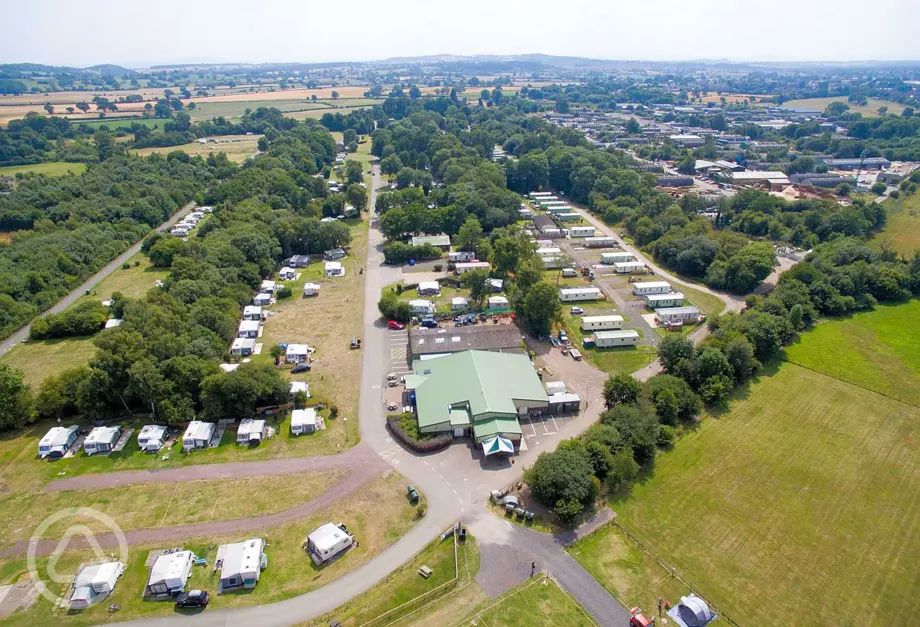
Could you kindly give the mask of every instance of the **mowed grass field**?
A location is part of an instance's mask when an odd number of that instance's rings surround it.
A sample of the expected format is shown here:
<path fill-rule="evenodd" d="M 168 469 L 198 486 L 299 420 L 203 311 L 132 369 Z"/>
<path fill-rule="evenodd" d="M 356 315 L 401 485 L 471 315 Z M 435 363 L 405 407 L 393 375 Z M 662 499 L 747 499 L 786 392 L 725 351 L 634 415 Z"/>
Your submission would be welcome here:
<path fill-rule="evenodd" d="M 672 452 L 659 456 L 653 476 L 613 503 L 621 524 L 724 612 L 744 624 L 910 624 L 920 609 L 920 524 L 920 407 L 785 361 L 736 394 L 727 413 L 708 419 L 680 440 Z M 896 347 L 898 335 L 889 332 L 900 325 L 892 320 L 916 319 L 916 303 L 899 312 L 882 308 L 855 320 L 861 327 L 878 329 L 876 342 L 885 343 L 893 362 L 875 362 L 875 366 L 897 378 L 916 366 L 916 354 L 906 343 Z M 847 321 L 821 323 L 816 331 L 804 335 L 796 350 L 803 355 L 814 351 L 813 367 L 832 369 L 836 365 L 829 347 L 843 347 L 836 360 L 844 367 L 853 362 L 854 372 L 865 372 L 867 355 L 850 356 Z M 899 335 L 917 337 L 916 325 L 903 325 Z M 920 388 L 917 374 L 901 384 Z M 610 588 L 618 589 L 612 575 L 602 575 Z"/>
<path fill-rule="evenodd" d="M 241 163 L 258 151 L 258 141 L 262 135 L 227 135 L 211 138 L 217 141 L 209 141 L 205 143 L 194 142 L 178 146 L 164 147 L 154 147 L 132 150 L 133 154 L 140 156 L 148 156 L 155 153 L 166 154 L 176 151 L 181 151 L 193 156 L 206 156 L 224 152 L 230 160 L 237 163 Z"/>
<path fill-rule="evenodd" d="M 896 102 L 874 98 L 867 98 L 867 105 L 858 105 L 847 102 L 847 96 L 840 96 L 836 97 L 813 98 L 790 100 L 784 102 L 782 106 L 786 108 L 802 108 L 813 109 L 820 112 L 824 110 L 832 102 L 841 102 L 848 105 L 851 112 L 857 112 L 867 117 L 874 117 L 878 116 L 878 109 L 883 106 L 888 107 L 888 113 L 899 115 L 903 112 L 904 106 Z"/>
<path fill-rule="evenodd" d="M 903 195 L 897 199 L 888 199 L 883 203 L 887 211 L 887 221 L 883 230 L 876 234 L 871 241 L 871 245 L 878 249 L 886 247 L 901 255 L 909 257 L 920 250 L 920 193 L 914 193 L 909 195 Z"/>
<path fill-rule="evenodd" d="M 56 162 L 46 162 L 42 163 L 28 165 L 6 166 L 0 167 L 0 176 L 14 176 L 18 174 L 34 173 L 47 175 L 53 177 L 63 176 L 71 174 L 78 175 L 84 172 L 88 166 L 84 163 Z"/>
<path fill-rule="evenodd" d="M 554 580 L 542 574 L 518 586 L 485 607 L 472 613 L 461 620 L 449 623 L 458 627 L 462 625 L 476 625 L 512 627 L 564 626 L 569 627 L 584 627 L 593 626 L 597 624 L 581 607 L 574 599 L 564 592 Z"/>

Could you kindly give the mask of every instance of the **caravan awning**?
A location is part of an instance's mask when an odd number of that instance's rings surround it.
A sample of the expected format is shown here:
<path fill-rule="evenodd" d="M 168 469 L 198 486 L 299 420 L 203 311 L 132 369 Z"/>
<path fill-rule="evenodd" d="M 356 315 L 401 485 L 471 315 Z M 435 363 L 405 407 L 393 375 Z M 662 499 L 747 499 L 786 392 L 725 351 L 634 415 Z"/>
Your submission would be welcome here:
<path fill-rule="evenodd" d="M 482 442 L 482 445 L 485 456 L 489 456 L 497 453 L 514 454 L 514 448 L 513 443 L 509 440 L 500 436 L 495 436 L 495 437 L 487 439 Z"/>

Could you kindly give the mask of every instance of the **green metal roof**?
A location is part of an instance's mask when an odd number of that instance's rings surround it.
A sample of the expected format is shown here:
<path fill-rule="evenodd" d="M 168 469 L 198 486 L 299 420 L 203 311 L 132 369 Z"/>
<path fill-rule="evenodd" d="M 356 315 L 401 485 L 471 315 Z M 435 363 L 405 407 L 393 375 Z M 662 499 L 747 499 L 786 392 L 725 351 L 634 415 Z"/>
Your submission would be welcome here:
<path fill-rule="evenodd" d="M 416 375 L 426 378 L 415 385 L 416 401 L 420 427 L 424 428 L 450 421 L 451 409 L 467 408 L 474 422 L 496 417 L 511 417 L 516 425 L 517 410 L 515 401 L 548 403 L 546 393 L 527 355 L 483 351 L 463 351 L 434 359 L 416 361 L 413 365 Z"/>
<path fill-rule="evenodd" d="M 521 435 L 522 431 L 519 423 L 517 417 L 496 417 L 485 420 L 475 423 L 473 427 L 474 438 L 478 441 L 491 437 L 499 435 Z"/>

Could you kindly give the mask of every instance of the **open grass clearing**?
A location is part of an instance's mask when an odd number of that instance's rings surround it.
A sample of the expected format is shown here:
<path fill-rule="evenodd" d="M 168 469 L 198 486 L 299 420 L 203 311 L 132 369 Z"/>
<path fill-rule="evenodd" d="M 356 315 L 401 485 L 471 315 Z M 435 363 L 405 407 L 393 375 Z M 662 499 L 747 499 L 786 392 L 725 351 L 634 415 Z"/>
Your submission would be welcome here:
<path fill-rule="evenodd" d="M 45 378 L 59 374 L 66 370 L 86 364 L 96 351 L 92 336 L 87 336 L 24 342 L 13 347 L 0 357 L 0 362 L 5 363 L 11 367 L 22 371 L 26 382 L 35 390 Z"/>
<path fill-rule="evenodd" d="M 554 580 L 544 574 L 529 580 L 506 593 L 497 599 L 471 613 L 462 620 L 450 623 L 457 626 L 464 625 L 476 625 L 512 627 L 528 627 L 564 625 L 568 627 L 592 626 L 597 624 L 574 599 L 564 592 Z"/>
<path fill-rule="evenodd" d="M 186 588 L 204 588 L 212 594 L 208 613 L 214 609 L 271 603 L 322 587 L 366 562 L 404 534 L 416 520 L 416 509 L 405 499 L 405 479 L 392 470 L 350 496 L 311 517 L 264 530 L 257 535 L 266 539 L 269 563 L 255 589 L 217 595 L 217 575 L 212 571 L 218 544 L 244 540 L 257 534 L 233 535 L 224 537 L 190 538 L 181 545 L 208 560 L 208 566 L 196 566 Z M 158 546 L 138 546 L 130 548 L 127 572 L 119 581 L 114 593 L 105 601 L 82 612 L 71 613 L 55 608 L 43 598 L 28 610 L 14 614 L 4 622 L 11 625 L 49 624 L 63 621 L 75 625 L 89 625 L 107 622 L 113 618 L 107 611 L 108 604 L 115 603 L 122 607 L 115 616 L 118 620 L 154 616 L 176 616 L 171 602 L 143 601 L 142 593 L 148 573 L 145 564 L 149 551 L 166 547 Z M 320 525 L 330 521 L 344 523 L 361 543 L 324 567 L 317 569 L 301 546 L 307 535 Z M 25 560 L 2 563 L 0 567 L 0 582 L 11 583 L 26 575 Z M 57 572 L 75 572 L 77 565 L 87 557 L 87 553 L 65 553 L 57 564 Z M 39 572 L 46 572 L 47 565 L 44 561 L 39 564 Z"/>
<path fill-rule="evenodd" d="M 918 608 L 916 563 L 920 562 L 920 529 L 915 522 L 920 505 L 920 411 L 893 399 L 785 362 L 774 372 L 769 370 L 735 395 L 729 411 L 717 419 L 709 419 L 680 439 L 673 451 L 659 456 L 653 476 L 633 486 L 632 493 L 613 502 L 621 524 L 722 611 L 751 624 L 794 624 L 806 617 L 809 624 L 837 624 L 842 616 L 859 616 L 860 624 L 899 624 L 912 622 Z"/>
<path fill-rule="evenodd" d="M 321 107 L 306 109 L 300 109 L 284 113 L 285 117 L 289 117 L 297 120 L 312 119 L 318 120 L 326 113 L 339 113 L 346 115 L 353 111 L 368 108 L 373 105 L 369 104 L 361 105 L 362 104 L 352 105 L 343 104 L 334 108 L 326 107 Z M 372 104 L 376 104 L 383 101 L 377 101 Z M 341 101 L 347 103 L 349 100 Z"/>
<path fill-rule="evenodd" d="M 874 98 L 867 98 L 867 105 L 858 105 L 847 102 L 847 96 L 840 96 L 836 97 L 812 98 L 789 100 L 784 102 L 782 107 L 793 109 L 811 109 L 822 113 L 831 102 L 839 102 L 848 105 L 850 112 L 860 113 L 866 117 L 875 117 L 879 116 L 878 109 L 883 106 L 888 107 L 888 113 L 892 114 L 899 115 L 903 112 L 904 106 L 896 102 Z"/>
<path fill-rule="evenodd" d="M 84 163 L 58 162 L 46 162 L 37 164 L 10 166 L 4 166 L 0 167 L 0 176 L 13 176 L 20 174 L 34 173 L 54 177 L 64 176 L 69 174 L 78 175 L 83 173 L 88 166 Z"/>
<path fill-rule="evenodd" d="M 104 128 L 113 131 L 130 129 L 131 125 L 138 124 L 152 130 L 157 129 L 163 130 L 164 126 L 170 120 L 159 118 L 127 117 L 125 118 L 107 118 L 92 120 L 84 120 L 76 121 L 75 124 L 87 126 L 94 129 Z"/>
<path fill-rule="evenodd" d="M 225 153 L 230 160 L 240 164 L 258 151 L 258 141 L 262 135 L 225 135 L 210 137 L 205 143 L 193 142 L 177 146 L 144 148 L 132 150 L 133 154 L 144 157 L 154 153 L 163 155 L 176 151 L 182 151 L 191 156 L 207 156 L 212 154 Z"/>
<path fill-rule="evenodd" d="M 138 253 L 126 262 L 129 268 L 119 267 L 95 286 L 91 294 L 82 296 L 78 302 L 91 299 L 108 300 L 116 291 L 130 298 L 143 298 L 147 291 L 155 287 L 157 280 L 165 280 L 169 273 L 169 269 L 153 267 L 146 255 Z"/>
<path fill-rule="evenodd" d="M 887 221 L 882 231 L 874 235 L 870 243 L 875 249 L 888 248 L 905 257 L 909 257 L 920 250 L 920 193 L 915 193 L 908 195 L 903 194 L 897 199 L 888 199 L 883 204 L 886 209 Z"/>

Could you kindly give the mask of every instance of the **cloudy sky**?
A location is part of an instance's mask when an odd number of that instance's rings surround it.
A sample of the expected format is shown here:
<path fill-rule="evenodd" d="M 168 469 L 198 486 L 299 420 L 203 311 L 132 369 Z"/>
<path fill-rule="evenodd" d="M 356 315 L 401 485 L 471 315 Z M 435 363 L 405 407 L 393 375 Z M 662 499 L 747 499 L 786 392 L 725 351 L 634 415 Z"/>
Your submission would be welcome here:
<path fill-rule="evenodd" d="M 143 3 L 107 0 L 1 0 L 3 8 L 0 24 L 0 62 L 32 62 L 77 66 L 109 62 L 137 67 L 160 63 L 195 62 L 252 62 L 364 60 L 435 54 L 509 54 L 534 52 L 611 59 L 681 60 L 688 59 L 779 60 L 814 60 L 818 61 L 920 59 L 920 0 L 614 0 L 527 0 L 465 0 L 458 2 L 391 0 L 343 0 L 338 2 L 303 0 L 161 0 Z"/>

